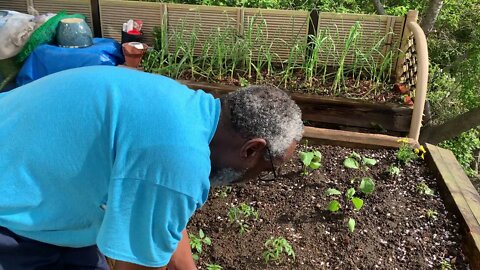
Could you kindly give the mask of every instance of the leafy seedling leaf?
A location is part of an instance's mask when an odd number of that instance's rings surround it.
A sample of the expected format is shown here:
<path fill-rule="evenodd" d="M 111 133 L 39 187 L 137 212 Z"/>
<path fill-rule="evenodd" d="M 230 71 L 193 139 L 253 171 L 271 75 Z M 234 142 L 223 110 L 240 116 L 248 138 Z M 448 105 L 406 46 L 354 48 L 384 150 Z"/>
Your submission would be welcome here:
<path fill-rule="evenodd" d="M 367 195 L 372 193 L 373 192 L 375 188 L 375 184 L 373 180 L 374 179 L 372 179 L 368 177 L 366 177 L 362 178 L 362 179 L 359 187 L 360 191 Z"/>
<path fill-rule="evenodd" d="M 361 155 L 355 152 L 351 152 L 353 153 L 349 156 L 359 161 L 363 159 L 362 158 Z"/>
<path fill-rule="evenodd" d="M 199 232 L 199 238 L 204 238 L 205 236 L 205 235 L 202 229 L 200 229 Z"/>
<path fill-rule="evenodd" d="M 318 169 L 320 167 L 321 163 L 319 162 L 311 162 L 309 165 L 310 168 L 313 169 Z"/>
<path fill-rule="evenodd" d="M 211 239 L 209 237 L 205 237 L 203 241 L 205 244 L 210 246 L 211 244 Z"/>
<path fill-rule="evenodd" d="M 351 199 L 355 193 L 356 192 L 354 188 L 349 188 L 346 193 L 346 195 L 345 195 L 347 199 Z"/>
<path fill-rule="evenodd" d="M 354 196 L 351 200 L 354 206 L 355 210 L 359 211 L 362 207 L 364 203 L 364 202 L 361 198 L 355 197 Z"/>
<path fill-rule="evenodd" d="M 341 195 L 341 192 L 339 190 L 332 188 L 330 188 L 326 190 L 325 195 L 328 196 L 337 195 Z"/>
<path fill-rule="evenodd" d="M 331 201 L 330 201 L 327 207 L 328 210 L 332 212 L 337 212 L 340 208 L 340 204 L 337 200 L 333 200 Z"/>
<path fill-rule="evenodd" d="M 356 159 L 349 157 L 344 160 L 344 166 L 351 169 L 358 169 L 359 167 L 359 163 Z"/>
<path fill-rule="evenodd" d="M 370 158 L 363 157 L 362 159 L 362 163 L 369 166 L 372 166 L 377 164 L 377 160 Z"/>
<path fill-rule="evenodd" d="M 302 152 L 302 150 L 299 154 L 299 156 L 302 162 L 305 166 L 308 166 L 311 162 L 314 156 L 313 152 Z"/>
<path fill-rule="evenodd" d="M 349 218 L 348 223 L 348 227 L 350 232 L 353 233 L 355 229 L 356 223 L 354 219 L 353 218 Z"/>
<path fill-rule="evenodd" d="M 312 152 L 314 153 L 313 154 L 316 161 L 320 162 L 322 157 L 322 155 L 320 151 L 316 150 Z"/>

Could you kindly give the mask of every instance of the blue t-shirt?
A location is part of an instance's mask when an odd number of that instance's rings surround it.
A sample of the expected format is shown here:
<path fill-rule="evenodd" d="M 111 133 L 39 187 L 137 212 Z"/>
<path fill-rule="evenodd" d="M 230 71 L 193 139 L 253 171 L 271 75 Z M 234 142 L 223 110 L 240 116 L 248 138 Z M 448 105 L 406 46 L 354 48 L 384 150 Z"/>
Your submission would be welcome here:
<path fill-rule="evenodd" d="M 210 155 L 209 144 L 217 127 L 220 111 L 220 101 L 202 91 L 194 91 L 166 77 L 115 67 L 95 66 L 62 71 L 0 95 L 0 225 L 22 236 L 59 246 L 80 247 L 97 244 L 102 253 L 112 258 L 155 267 L 166 265 L 181 238 L 181 234 L 193 212 L 205 203 L 209 191 Z"/>

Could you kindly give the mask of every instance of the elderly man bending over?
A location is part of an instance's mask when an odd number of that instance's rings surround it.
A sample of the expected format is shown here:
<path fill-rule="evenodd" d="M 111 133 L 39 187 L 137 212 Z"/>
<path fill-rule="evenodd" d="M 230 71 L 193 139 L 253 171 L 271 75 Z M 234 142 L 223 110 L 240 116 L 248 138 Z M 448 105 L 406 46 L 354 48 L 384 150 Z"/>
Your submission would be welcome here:
<path fill-rule="evenodd" d="M 97 66 L 69 70 L 51 75 L 6 93 L 0 94 L 0 232 L 0 269 L 11 270 L 44 269 L 108 269 L 102 254 L 117 260 L 116 269 L 166 269 L 196 269 L 190 250 L 186 226 L 193 213 L 205 203 L 210 186 L 234 183 L 255 177 L 262 171 L 271 169 L 275 163 L 280 164 L 291 158 L 297 143 L 301 138 L 303 127 L 299 107 L 283 92 L 274 88 L 258 86 L 242 89 L 218 99 L 202 91 L 194 91 L 166 77 L 121 68 Z"/>

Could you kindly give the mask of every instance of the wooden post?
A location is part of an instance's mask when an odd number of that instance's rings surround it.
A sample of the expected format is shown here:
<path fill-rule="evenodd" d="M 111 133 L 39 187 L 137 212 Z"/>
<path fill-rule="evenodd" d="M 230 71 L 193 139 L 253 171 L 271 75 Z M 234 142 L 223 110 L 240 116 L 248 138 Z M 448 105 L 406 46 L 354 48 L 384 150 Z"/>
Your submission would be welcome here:
<path fill-rule="evenodd" d="M 408 27 L 408 23 L 413 22 L 417 22 L 418 18 L 418 11 L 414 10 L 410 10 L 407 14 L 405 20 L 404 26 L 399 49 L 400 51 L 398 56 L 395 70 L 395 74 L 396 82 L 400 82 L 400 79 L 404 71 L 403 68 L 404 63 L 405 59 L 404 53 L 408 47 L 408 41 L 410 34 L 411 36 L 411 31 Z"/>
<path fill-rule="evenodd" d="M 426 96 L 428 80 L 428 73 L 429 67 L 427 42 L 426 37 L 421 27 L 415 22 L 409 22 L 407 26 L 413 33 L 415 38 L 416 44 L 415 42 L 418 63 L 416 87 L 415 92 L 415 97 L 414 108 L 410 128 L 409 137 L 417 141 L 418 141 L 420 133 L 420 129 L 422 124 L 423 113 L 424 109 Z"/>

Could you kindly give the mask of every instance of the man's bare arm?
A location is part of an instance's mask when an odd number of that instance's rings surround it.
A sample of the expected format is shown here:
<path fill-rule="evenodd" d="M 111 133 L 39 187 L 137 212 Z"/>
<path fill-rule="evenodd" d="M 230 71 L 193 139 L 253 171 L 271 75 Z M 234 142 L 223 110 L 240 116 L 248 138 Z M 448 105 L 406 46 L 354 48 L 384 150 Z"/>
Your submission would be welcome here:
<path fill-rule="evenodd" d="M 182 232 L 182 238 L 177 247 L 177 248 L 171 258 L 167 268 L 169 270 L 197 270 L 195 263 L 193 259 L 191 250 L 190 245 L 190 241 L 187 230 L 185 228 Z"/>
<path fill-rule="evenodd" d="M 187 233 L 186 229 L 182 231 L 182 238 L 178 244 L 177 248 L 172 256 L 170 261 L 167 266 L 161 267 L 149 267 L 131 263 L 122 261 L 115 261 L 115 270 L 177 270 L 197 270 L 193 259 L 189 242 L 188 231 Z"/>

